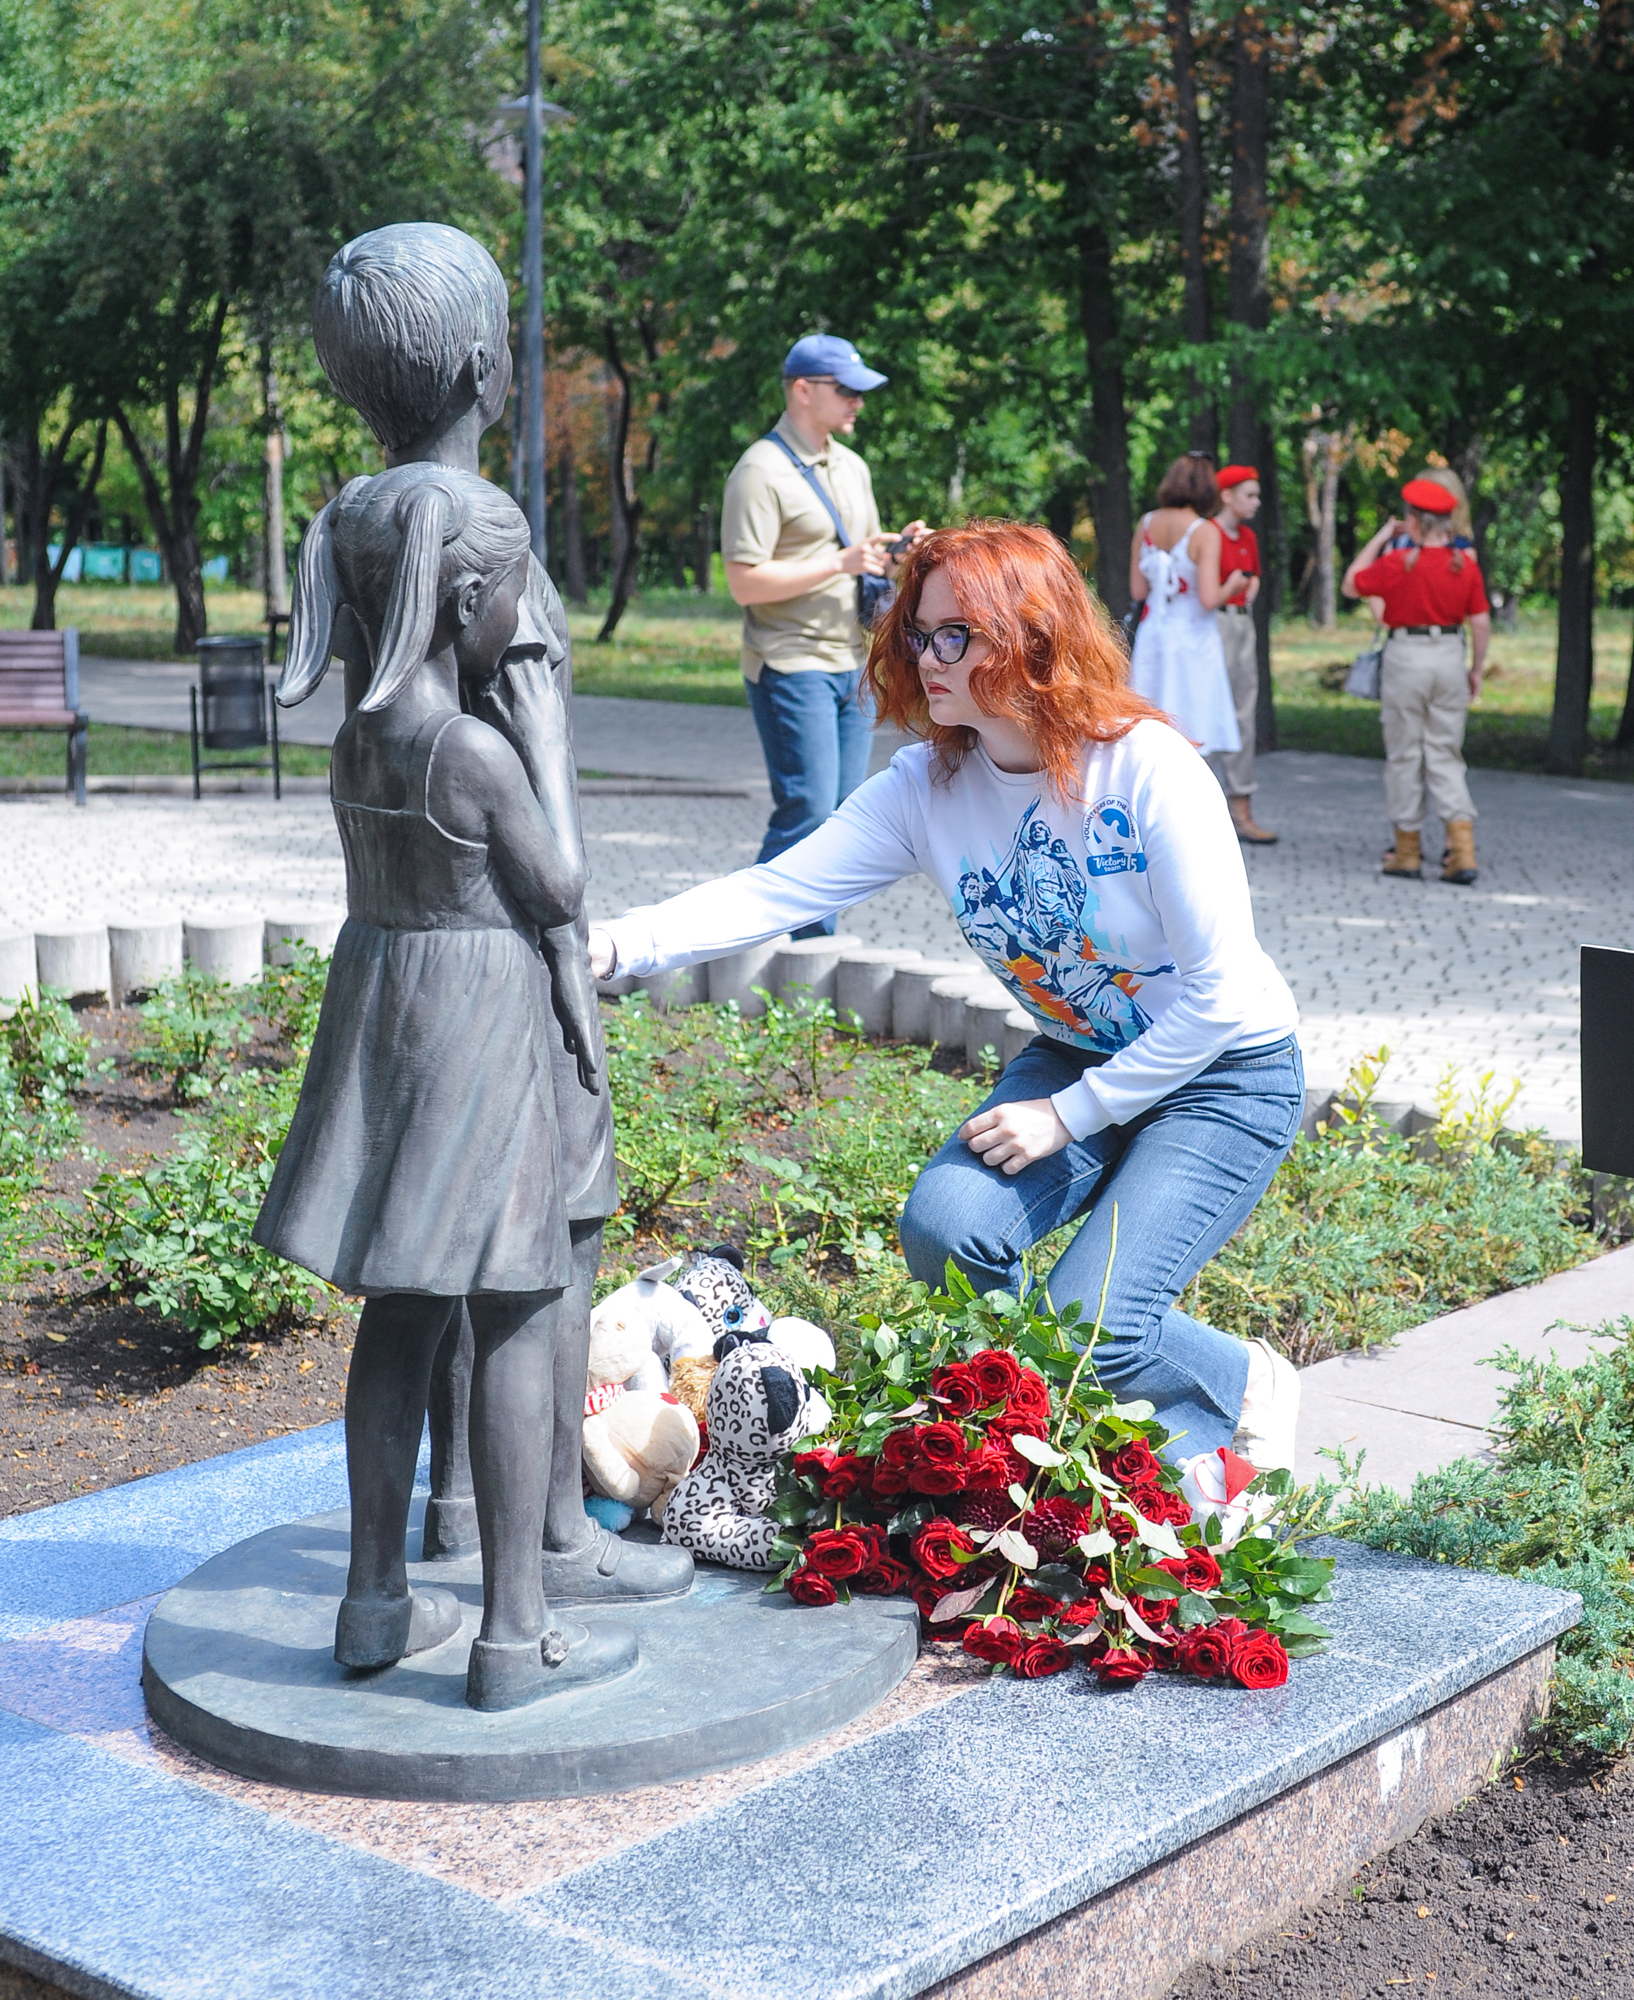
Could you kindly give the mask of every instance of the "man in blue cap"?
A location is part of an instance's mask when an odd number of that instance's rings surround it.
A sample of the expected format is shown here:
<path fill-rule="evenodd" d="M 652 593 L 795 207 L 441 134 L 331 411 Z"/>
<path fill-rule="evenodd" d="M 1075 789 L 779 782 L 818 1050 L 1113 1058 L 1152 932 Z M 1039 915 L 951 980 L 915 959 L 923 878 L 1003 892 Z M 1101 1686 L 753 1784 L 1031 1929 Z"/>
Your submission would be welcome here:
<path fill-rule="evenodd" d="M 880 523 L 867 464 L 840 439 L 851 436 L 866 394 L 888 379 L 865 365 L 853 343 L 831 334 L 814 334 L 797 341 L 783 364 L 784 412 L 774 430 L 747 448 L 728 479 L 722 512 L 721 546 L 729 589 L 744 611 L 741 663 L 770 778 L 775 806 L 757 859 L 770 860 L 813 831 L 867 775 L 872 717 L 860 687 L 867 643 L 859 617 L 859 578 L 888 578 L 897 566 Z M 925 526 L 915 521 L 896 540 L 903 546 Z M 815 936 L 833 931 L 833 919 L 796 935 Z"/>

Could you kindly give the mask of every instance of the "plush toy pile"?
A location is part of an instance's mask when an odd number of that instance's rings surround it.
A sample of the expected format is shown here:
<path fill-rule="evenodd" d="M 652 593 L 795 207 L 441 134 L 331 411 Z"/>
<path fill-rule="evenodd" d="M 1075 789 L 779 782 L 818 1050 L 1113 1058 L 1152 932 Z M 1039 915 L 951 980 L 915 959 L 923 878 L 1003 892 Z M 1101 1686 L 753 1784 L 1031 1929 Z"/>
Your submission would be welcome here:
<path fill-rule="evenodd" d="M 603 1300 L 592 1313 L 584 1456 L 588 1511 L 617 1533 L 643 1508 L 664 1522 L 666 1538 L 698 1555 L 744 1567 L 768 1567 L 771 1538 L 760 1520 L 771 1503 L 777 1457 L 828 1425 L 829 1408 L 806 1383 L 805 1370 L 835 1367 L 833 1342 L 815 1323 L 794 1317 L 775 1318 L 744 1279 L 741 1255 L 728 1245 L 653 1266 Z M 683 1481 L 690 1497 L 673 1514 L 671 1496 Z M 745 1362 L 732 1359 L 743 1344 L 756 1350 Z"/>

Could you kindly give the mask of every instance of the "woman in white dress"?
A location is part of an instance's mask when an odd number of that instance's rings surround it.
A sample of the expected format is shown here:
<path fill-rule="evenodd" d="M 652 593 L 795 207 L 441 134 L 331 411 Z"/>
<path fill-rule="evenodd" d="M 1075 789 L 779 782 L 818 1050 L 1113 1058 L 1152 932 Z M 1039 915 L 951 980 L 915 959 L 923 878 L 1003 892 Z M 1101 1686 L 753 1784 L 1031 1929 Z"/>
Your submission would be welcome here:
<path fill-rule="evenodd" d="M 1131 686 L 1163 712 L 1209 758 L 1242 748 L 1215 612 L 1243 582 L 1239 572 L 1220 578 L 1221 536 L 1210 517 L 1220 504 L 1213 472 L 1205 458 L 1189 454 L 1173 462 L 1159 488 L 1157 509 L 1142 517 L 1131 551 L 1130 584 L 1132 598 L 1146 607 L 1135 636 L 1130 673 Z"/>

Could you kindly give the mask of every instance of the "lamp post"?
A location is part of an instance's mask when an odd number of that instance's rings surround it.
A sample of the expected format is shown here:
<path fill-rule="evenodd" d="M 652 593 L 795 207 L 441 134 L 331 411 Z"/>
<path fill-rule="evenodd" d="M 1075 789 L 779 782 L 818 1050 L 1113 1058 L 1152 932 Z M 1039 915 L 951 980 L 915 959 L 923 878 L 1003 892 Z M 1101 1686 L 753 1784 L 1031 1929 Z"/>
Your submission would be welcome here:
<path fill-rule="evenodd" d="M 530 524 L 532 549 L 542 565 L 546 562 L 546 454 L 542 242 L 542 139 L 546 124 L 561 121 L 569 115 L 563 108 L 542 98 L 542 0 L 527 0 L 527 94 L 502 106 L 503 111 L 523 114 L 524 235 L 523 246 L 524 309 L 517 389 L 521 422 L 518 427 L 522 470 L 520 497 Z"/>

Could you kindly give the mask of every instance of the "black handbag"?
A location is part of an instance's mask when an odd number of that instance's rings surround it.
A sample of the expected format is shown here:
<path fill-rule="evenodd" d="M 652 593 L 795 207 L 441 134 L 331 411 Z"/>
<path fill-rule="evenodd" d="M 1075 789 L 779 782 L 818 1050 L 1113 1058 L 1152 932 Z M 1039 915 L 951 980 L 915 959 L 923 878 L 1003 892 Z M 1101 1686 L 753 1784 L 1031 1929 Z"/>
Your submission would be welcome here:
<path fill-rule="evenodd" d="M 890 578 L 880 575 L 861 574 L 855 580 L 856 613 L 859 624 L 864 631 L 870 631 L 889 609 L 895 598 L 895 584 Z M 806 465 L 775 430 L 766 434 L 766 440 L 774 443 L 783 451 L 813 490 L 831 518 L 842 550 L 852 545 L 833 500 L 817 478 L 813 467 Z"/>

